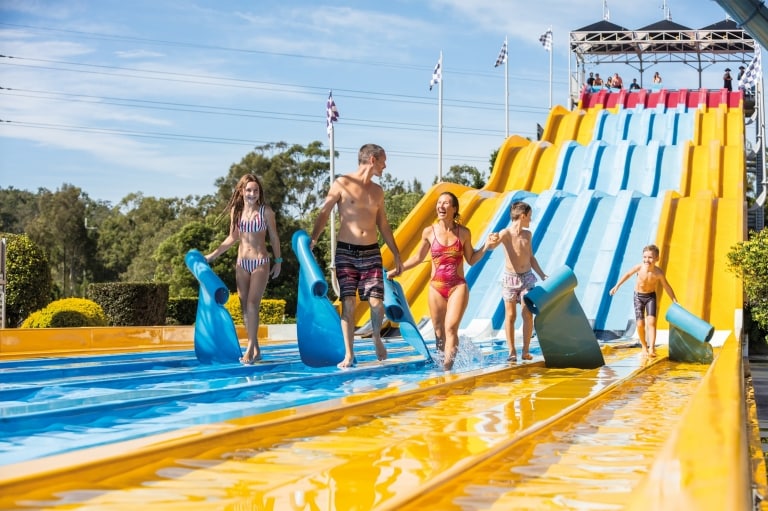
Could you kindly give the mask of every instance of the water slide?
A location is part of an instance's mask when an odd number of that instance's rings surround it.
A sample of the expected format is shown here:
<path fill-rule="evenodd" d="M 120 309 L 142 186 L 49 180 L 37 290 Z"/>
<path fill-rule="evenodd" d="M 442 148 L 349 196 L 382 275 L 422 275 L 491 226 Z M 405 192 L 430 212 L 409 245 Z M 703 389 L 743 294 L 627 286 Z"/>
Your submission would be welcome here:
<path fill-rule="evenodd" d="M 639 261 L 643 246 L 655 242 L 662 250 L 662 263 L 680 300 L 691 301 L 691 310 L 725 330 L 733 329 L 734 309 L 715 306 L 717 298 L 697 292 L 697 282 L 706 288 L 713 277 L 728 283 L 728 299 L 740 309 L 741 299 L 734 296 L 739 283 L 724 270 L 726 252 L 744 233 L 726 218 L 742 226 L 744 213 L 738 213 L 743 196 L 743 115 L 740 108 L 731 108 L 732 98 L 717 91 L 660 91 L 650 92 L 630 108 L 616 107 L 614 112 L 601 107 L 570 111 L 555 106 L 539 143 L 511 136 L 502 147 L 489 183 L 482 190 L 466 190 L 460 194 L 462 221 L 473 231 L 473 243 L 479 247 L 487 233 L 509 225 L 508 206 L 515 200 L 526 200 L 533 208 L 532 232 L 536 256 L 546 273 L 564 264 L 572 268 L 580 284 L 575 292 L 596 332 L 608 339 L 634 333 L 632 286 L 623 286 L 613 298 L 607 292 L 627 269 Z M 503 251 L 496 250 L 465 271 L 471 289 L 469 302 L 459 333 L 469 339 L 503 336 L 503 307 L 499 285 L 504 265 Z M 427 300 L 430 266 L 427 262 L 401 280 L 416 320 L 423 324 L 425 338 L 431 335 Z M 404 257 L 409 256 L 423 228 L 433 222 L 437 186 L 417 205 L 411 215 L 421 220 L 417 223 L 404 222 L 394 235 Z M 709 212 L 703 210 L 706 199 L 697 197 L 708 190 L 712 198 Z M 706 264 L 691 256 L 706 253 Z M 611 95 L 601 94 L 602 100 L 609 103 Z"/>
<path fill-rule="evenodd" d="M 548 125 L 549 140 L 525 145 L 514 139 L 499 156 L 506 173 L 515 165 L 534 170 L 521 176 L 493 175 L 493 183 L 515 183 L 508 189 L 458 190 L 476 237 L 502 222 L 507 204 L 514 196 L 534 204 L 534 241 L 545 265 L 572 264 L 579 283 L 574 290 L 596 330 L 623 330 L 629 306 L 620 304 L 621 295 L 606 301 L 605 289 L 619 272 L 638 259 L 641 244 L 653 239 L 662 249 L 662 264 L 685 309 L 715 326 L 714 338 L 727 337 L 710 364 L 675 364 L 664 357 L 645 361 L 633 350 L 604 347 L 605 366 L 596 369 L 546 368 L 540 361 L 524 366 L 496 366 L 460 374 L 438 374 L 423 381 L 368 390 L 366 378 L 351 378 L 360 390 L 349 397 L 208 424 L 18 465 L 0 483 L 0 507 L 28 509 L 145 508 L 349 509 L 355 507 L 385 509 L 537 509 L 577 507 L 647 509 L 748 509 L 750 500 L 749 460 L 745 443 L 743 376 L 736 321 L 742 298 L 738 281 L 724 270 L 725 254 L 734 242 L 744 239 L 743 152 L 734 141 L 743 128 L 727 122 L 714 131 L 716 141 L 638 144 L 635 140 L 589 141 L 573 146 Z M 492 256 L 467 271 L 473 292 L 492 283 Z M 580 137 L 588 114 L 561 114 L 557 121 Z M 435 191 L 431 200 L 410 214 L 424 225 L 432 223 Z M 695 123 L 689 133 L 705 133 L 696 123 L 707 116 L 675 116 Z M 646 103 L 662 104 L 662 93 L 646 95 Z M 678 176 L 672 189 L 663 183 L 676 168 Z M 483 308 L 473 304 L 471 319 L 479 320 Z M 617 154 L 626 154 L 630 161 L 617 166 Z M 657 184 L 635 178 L 637 171 Z M 603 94 L 605 103 L 619 102 Z"/>

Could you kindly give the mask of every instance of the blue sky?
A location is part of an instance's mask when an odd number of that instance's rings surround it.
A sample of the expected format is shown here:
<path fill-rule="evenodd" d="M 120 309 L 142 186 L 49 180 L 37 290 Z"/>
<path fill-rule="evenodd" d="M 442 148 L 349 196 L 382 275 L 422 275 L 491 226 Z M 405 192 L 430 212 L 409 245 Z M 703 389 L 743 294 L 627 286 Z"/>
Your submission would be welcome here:
<path fill-rule="evenodd" d="M 92 199 L 115 203 L 133 191 L 156 197 L 180 197 L 215 193 L 214 181 L 256 146 L 278 141 L 304 145 L 316 140 L 329 144 L 325 129 L 325 102 L 331 88 L 341 117 L 335 125 L 336 174 L 354 171 L 358 147 L 371 141 L 386 147 L 389 173 L 399 179 L 431 184 L 438 167 L 438 89 L 428 90 L 433 67 L 443 51 L 443 171 L 456 164 L 469 164 L 487 173 L 490 155 L 505 139 L 504 67 L 493 67 L 505 37 L 509 40 L 510 133 L 534 138 L 537 123 L 545 124 L 549 107 L 549 56 L 538 39 L 551 25 L 553 33 L 553 103 L 566 105 L 569 65 L 568 32 L 603 19 L 603 0 L 427 0 L 351 1 L 298 0 L 285 2 L 254 0 L 0 0 L 0 60 L 0 130 L 0 187 L 35 191 L 41 187 L 54 191 L 66 183 L 82 188 Z M 631 29 L 663 20 L 662 0 L 608 0 L 610 21 Z M 725 13 L 714 0 L 667 0 L 672 21 L 697 29 L 725 19 Z M 649 70 L 646 80 L 658 69 L 668 87 L 696 88 L 696 75 L 690 68 L 665 64 Z M 705 71 L 703 87 L 720 88 L 723 65 L 719 64 Z M 604 75 L 620 72 L 628 84 L 637 72 L 605 64 L 594 70 Z"/>

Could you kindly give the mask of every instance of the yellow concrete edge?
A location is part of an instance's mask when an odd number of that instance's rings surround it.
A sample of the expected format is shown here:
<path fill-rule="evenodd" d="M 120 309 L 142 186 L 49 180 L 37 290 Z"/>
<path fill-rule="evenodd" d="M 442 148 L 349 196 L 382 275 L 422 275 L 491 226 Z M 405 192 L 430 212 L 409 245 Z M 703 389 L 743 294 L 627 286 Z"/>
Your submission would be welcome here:
<path fill-rule="evenodd" d="M 543 361 L 523 366 L 485 368 L 465 373 L 439 375 L 403 388 L 395 386 L 356 394 L 321 402 L 276 410 L 260 414 L 220 422 L 188 427 L 178 430 L 26 461 L 4 467 L 0 482 L 0 495 L 18 494 L 41 485 L 56 485 L 68 480 L 101 479 L 106 466 L 121 465 L 123 472 L 161 460 L 172 451 L 177 457 L 192 456 L 215 445 L 224 445 L 237 439 L 257 435 L 268 436 L 266 430 L 272 429 L 301 432 L 317 425 L 327 423 L 329 414 L 352 415 L 365 407 L 365 413 L 383 413 L 392 406 L 393 396 L 400 400 L 412 396 L 440 393 L 442 389 L 460 386 L 475 386 L 488 381 L 506 381 L 511 373 L 522 369 L 529 370 L 533 367 L 542 366 Z"/>
<path fill-rule="evenodd" d="M 136 327 L 94 327 L 25 329 L 19 328 L 0 329 L 0 359 L 21 358 L 52 355 L 59 356 L 78 356 L 85 353 L 94 354 L 156 350 L 166 350 L 189 349 L 194 346 L 194 326 L 138 326 Z M 269 342 L 269 325 L 259 325 L 259 339 Z M 236 325 L 236 332 L 241 342 L 247 342 L 247 333 L 244 326 Z"/>
<path fill-rule="evenodd" d="M 654 510 L 658 511 L 688 509 L 720 511 L 726 509 L 751 509 L 751 467 L 747 443 L 744 375 L 740 343 L 736 335 L 730 334 L 675 428 L 659 453 L 649 472 L 627 500 L 627 510 Z"/>
<path fill-rule="evenodd" d="M 768 506 L 768 501 L 765 500 L 768 496 L 768 473 L 766 469 L 765 453 L 764 453 L 760 436 L 760 428 L 754 389 L 752 383 L 751 372 L 747 369 L 748 374 L 746 388 L 748 426 L 747 430 L 752 473 L 752 483 L 754 493 L 759 496 L 766 509 Z M 749 362 L 745 357 L 744 364 L 749 368 Z"/>

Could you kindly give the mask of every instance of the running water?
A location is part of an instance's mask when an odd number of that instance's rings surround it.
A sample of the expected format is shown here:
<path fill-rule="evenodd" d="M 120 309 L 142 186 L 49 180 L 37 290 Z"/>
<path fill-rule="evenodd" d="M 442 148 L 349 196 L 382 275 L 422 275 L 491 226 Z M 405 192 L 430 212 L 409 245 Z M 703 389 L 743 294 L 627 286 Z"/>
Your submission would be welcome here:
<path fill-rule="evenodd" d="M 459 348 L 454 361 L 453 371 L 463 371 L 482 368 L 484 361 L 484 356 L 478 346 L 474 344 L 472 340 L 464 336 L 460 336 Z M 433 354 L 434 363 L 439 367 L 443 366 L 445 358 L 443 351 L 438 351 Z"/>

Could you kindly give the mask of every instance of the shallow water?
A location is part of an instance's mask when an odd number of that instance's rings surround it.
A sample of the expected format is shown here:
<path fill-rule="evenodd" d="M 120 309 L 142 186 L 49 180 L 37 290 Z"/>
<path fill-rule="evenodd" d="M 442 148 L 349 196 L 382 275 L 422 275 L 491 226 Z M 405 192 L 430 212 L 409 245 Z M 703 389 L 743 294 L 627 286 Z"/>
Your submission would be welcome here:
<path fill-rule="evenodd" d="M 276 360 L 275 364 L 248 366 L 233 365 L 199 366 L 191 352 L 107 356 L 10 362 L 1 364 L 4 376 L 0 394 L 0 466 L 52 455 L 170 431 L 196 425 L 222 421 L 343 397 L 387 387 L 404 387 L 443 372 L 439 365 L 425 365 L 403 341 L 392 340 L 387 343 L 391 358 L 385 362 L 376 362 L 371 341 L 356 341 L 356 352 L 361 363 L 354 369 L 310 368 L 298 362 L 298 351 L 265 347 L 265 359 Z M 461 372 L 504 361 L 503 339 L 480 343 L 462 342 L 453 372 Z"/>

